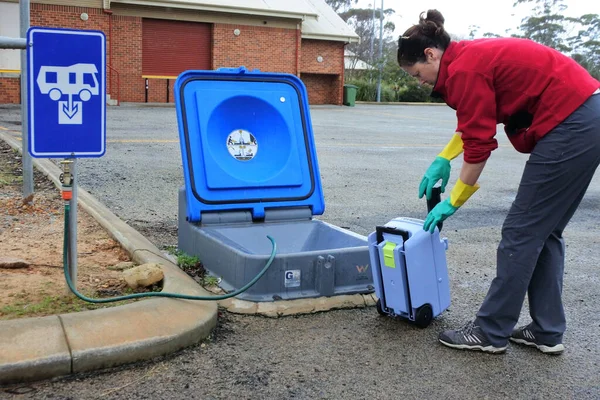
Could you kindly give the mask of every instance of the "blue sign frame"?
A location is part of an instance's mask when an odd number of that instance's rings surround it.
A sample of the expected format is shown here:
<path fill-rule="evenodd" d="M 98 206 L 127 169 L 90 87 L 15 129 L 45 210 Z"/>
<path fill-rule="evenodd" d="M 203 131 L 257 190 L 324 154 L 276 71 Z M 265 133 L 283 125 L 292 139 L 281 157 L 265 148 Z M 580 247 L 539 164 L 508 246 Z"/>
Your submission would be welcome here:
<path fill-rule="evenodd" d="M 32 27 L 28 30 L 27 65 L 28 125 L 29 153 L 35 158 L 67 158 L 100 157 L 105 154 L 106 146 L 106 36 L 100 31 L 60 29 Z"/>

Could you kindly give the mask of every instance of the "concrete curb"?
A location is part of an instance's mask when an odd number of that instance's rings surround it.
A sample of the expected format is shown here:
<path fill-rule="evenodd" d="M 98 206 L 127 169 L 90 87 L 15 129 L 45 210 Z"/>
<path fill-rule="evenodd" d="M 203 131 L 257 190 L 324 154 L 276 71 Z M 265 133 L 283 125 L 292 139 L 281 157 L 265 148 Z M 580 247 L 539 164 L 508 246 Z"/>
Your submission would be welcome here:
<path fill-rule="evenodd" d="M 100 369 L 151 358 L 173 352 L 198 342 L 207 337 L 217 323 L 217 303 L 208 301 L 193 301 L 163 298 L 155 298 L 112 308 L 37 318 L 10 320 L 0 322 L 0 384 L 18 381 L 37 380 L 74 373 Z M 79 187 L 79 205 L 94 218 L 129 252 L 137 263 L 161 263 L 165 277 L 163 291 L 200 296 L 211 295 L 171 262 L 160 256 L 160 251 L 151 242 L 125 223 L 87 192 Z M 60 188 L 58 178 L 62 171 L 48 159 L 34 159 L 34 165 Z M 0 139 L 21 152 L 21 143 L 13 137 L 0 132 Z"/>
<path fill-rule="evenodd" d="M 374 294 L 357 294 L 339 296 L 265 302 L 252 302 L 231 298 L 217 302 L 154 298 L 111 308 L 37 318 L 0 321 L 0 384 L 42 379 L 105 368 L 148 359 L 173 352 L 198 342 L 208 336 L 217 324 L 217 305 L 232 313 L 275 318 L 294 315 L 315 313 L 339 309 L 361 308 L 375 306 L 377 299 Z M 203 296 L 212 295 L 165 257 L 161 256 L 160 250 L 146 238 L 115 215 L 105 206 L 85 190 L 78 188 L 78 204 L 102 226 L 131 256 L 136 263 L 158 263 L 163 266 L 164 278 L 163 292 Z M 34 159 L 34 166 L 49 178 L 60 189 L 60 168 L 48 159 Z M 0 132 L 0 139 L 21 152 L 21 142 L 9 134 Z"/>

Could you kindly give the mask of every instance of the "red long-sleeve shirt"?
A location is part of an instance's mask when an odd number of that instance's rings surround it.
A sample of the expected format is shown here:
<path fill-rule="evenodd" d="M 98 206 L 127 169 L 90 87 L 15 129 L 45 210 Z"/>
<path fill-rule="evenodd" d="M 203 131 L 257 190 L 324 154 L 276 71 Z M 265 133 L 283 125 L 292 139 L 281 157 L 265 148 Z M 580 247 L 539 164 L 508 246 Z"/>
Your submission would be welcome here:
<path fill-rule="evenodd" d="M 510 116 L 520 111 L 526 111 L 533 115 L 532 125 L 527 129 L 521 129 L 509 138 L 516 150 L 529 154 L 541 138 L 563 121 L 590 97 L 600 85 L 586 70 L 573 60 L 557 51 L 526 39 L 508 38 L 496 38 L 468 41 L 452 42 L 443 54 L 433 95 L 441 96 L 451 108 L 456 110 L 458 124 L 457 131 L 462 135 L 465 162 L 474 163 L 485 161 L 497 146 L 495 136 L 497 123 L 506 124 Z"/>

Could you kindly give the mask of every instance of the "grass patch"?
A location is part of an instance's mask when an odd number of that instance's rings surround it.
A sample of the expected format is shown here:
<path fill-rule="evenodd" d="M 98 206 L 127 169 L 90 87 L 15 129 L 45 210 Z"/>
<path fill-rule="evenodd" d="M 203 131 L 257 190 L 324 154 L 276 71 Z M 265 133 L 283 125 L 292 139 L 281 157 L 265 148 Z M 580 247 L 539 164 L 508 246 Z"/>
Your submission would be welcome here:
<path fill-rule="evenodd" d="M 219 282 L 219 278 L 215 277 L 216 276 L 205 275 L 204 280 L 205 287 L 206 286 L 218 286 Z"/>
<path fill-rule="evenodd" d="M 59 314 L 104 308 L 111 305 L 103 304 L 97 304 L 85 302 L 74 296 L 69 295 L 57 296 L 46 296 L 37 302 L 30 301 L 28 295 L 19 295 L 14 297 L 18 299 L 11 305 L 0 308 L 0 319 L 12 319 L 22 317 L 33 317 L 37 316 Z"/>
<path fill-rule="evenodd" d="M 164 251 L 172 255 L 174 255 L 178 252 L 177 247 L 176 245 L 168 245 L 164 247 Z"/>
<path fill-rule="evenodd" d="M 23 181 L 23 177 L 8 173 L 4 173 L 0 172 L 0 187 L 16 185 L 21 184 Z"/>
<path fill-rule="evenodd" d="M 27 292 L 16 293 L 10 296 L 15 300 L 9 305 L 0 307 L 0 320 L 4 320 L 20 318 L 53 315 L 92 310 L 118 306 L 138 301 L 143 299 L 133 299 L 122 301 L 107 303 L 92 303 L 81 300 L 73 294 L 65 295 L 49 295 L 43 290 L 37 294 L 45 296 L 40 300 L 34 300 Z M 147 288 L 141 288 L 134 290 L 128 287 L 121 289 L 102 289 L 95 291 L 83 290 L 78 288 L 79 292 L 87 297 L 98 299 L 102 299 L 138 293 L 149 292 L 158 292 L 162 291 L 161 285 L 157 284 Z"/>
<path fill-rule="evenodd" d="M 191 256 L 182 251 L 177 249 L 176 246 L 166 246 L 164 250 L 176 257 L 178 266 L 202 286 L 218 286 L 220 279 L 214 276 L 208 275 L 200 259 L 196 256 Z"/>

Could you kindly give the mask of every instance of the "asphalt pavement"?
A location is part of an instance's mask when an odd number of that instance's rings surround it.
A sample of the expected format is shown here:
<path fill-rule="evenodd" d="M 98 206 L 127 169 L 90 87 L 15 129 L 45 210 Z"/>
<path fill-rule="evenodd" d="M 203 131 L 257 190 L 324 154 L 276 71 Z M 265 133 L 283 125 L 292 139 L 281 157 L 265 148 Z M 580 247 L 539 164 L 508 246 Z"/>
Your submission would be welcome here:
<path fill-rule="evenodd" d="M 469 398 L 600 399 L 600 323 L 596 313 L 600 305 L 600 250 L 597 225 L 600 184 L 597 175 L 580 207 L 565 232 L 567 256 L 564 296 L 568 327 L 564 340 L 567 351 L 560 357 L 551 357 L 513 344 L 504 356 L 449 350 L 436 342 L 438 331 L 457 327 L 473 317 L 494 275 L 496 249 L 504 216 L 513 200 L 527 156 L 513 150 L 499 126 L 499 147 L 492 155 L 480 180 L 481 188 L 458 213 L 445 222 L 443 233 L 449 239 L 448 259 L 452 296 L 452 307 L 424 330 L 381 316 L 372 308 L 276 319 L 223 314 L 211 340 L 167 357 L 111 370 L 4 389 L 0 394 L 24 398 L 167 398 L 171 399 L 270 398 L 378 398 Z M 396 216 L 425 218 L 426 202 L 416 196 L 422 174 L 453 133 L 456 122 L 453 110 L 443 106 L 358 105 L 354 107 L 312 106 L 311 113 L 325 198 L 326 212 L 318 218 L 364 235 Z M 175 108 L 169 107 L 126 105 L 107 109 L 108 144 L 105 157 L 79 161 L 79 184 L 125 221 L 162 248 L 177 243 L 177 191 L 183 182 Z M 18 136 L 20 116 L 17 106 L 0 106 L 0 128 Z M 454 160 L 449 190 L 456 179 L 461 160 Z M 528 323 L 527 311 L 524 307 L 521 323 Z"/>

